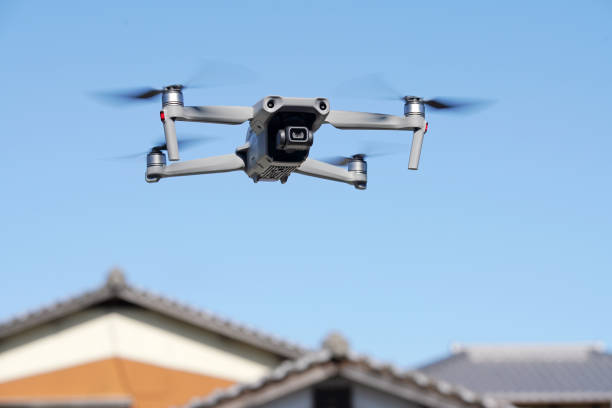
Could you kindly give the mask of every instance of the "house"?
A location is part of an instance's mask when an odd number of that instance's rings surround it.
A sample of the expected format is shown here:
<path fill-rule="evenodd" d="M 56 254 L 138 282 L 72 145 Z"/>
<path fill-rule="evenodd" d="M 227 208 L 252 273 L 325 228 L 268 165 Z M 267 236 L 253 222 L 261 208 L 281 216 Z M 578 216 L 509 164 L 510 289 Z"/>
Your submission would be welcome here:
<path fill-rule="evenodd" d="M 113 270 L 102 287 L 0 324 L 0 407 L 50 407 L 79 406 L 107 408 L 164 408 L 184 404 L 195 395 L 205 395 L 217 389 L 260 379 L 286 360 L 298 358 L 306 352 L 302 347 L 218 317 L 210 313 L 193 309 L 165 298 L 129 285 L 120 270 Z"/>
<path fill-rule="evenodd" d="M 479 395 L 465 388 L 434 379 L 420 372 L 403 371 L 388 365 L 378 363 L 366 357 L 355 355 L 348 348 L 348 343 L 339 334 L 333 334 L 324 341 L 323 349 L 308 354 L 296 360 L 283 363 L 268 375 L 258 381 L 248 384 L 237 385 L 204 398 L 194 400 L 184 408 L 367 408 L 515 408 L 512 404 L 493 398 Z"/>
<path fill-rule="evenodd" d="M 451 355 L 419 368 L 423 373 L 438 379 L 465 386 L 476 392 L 507 400 L 520 407 L 539 408 L 610 408 L 612 400 L 612 355 L 605 352 L 603 345 L 598 343 L 578 345 L 511 345 L 455 346 Z"/>
<path fill-rule="evenodd" d="M 605 353 L 602 345 L 546 346 L 461 346 L 455 348 L 452 355 L 413 371 L 404 371 L 351 352 L 345 339 L 337 334 L 330 335 L 319 350 L 310 350 L 201 310 L 197 310 L 128 284 L 120 270 L 113 270 L 104 284 L 90 291 L 0 324 L 0 408 L 168 408 L 174 406 L 189 408 L 379 408 L 612 408 L 612 355 Z"/>

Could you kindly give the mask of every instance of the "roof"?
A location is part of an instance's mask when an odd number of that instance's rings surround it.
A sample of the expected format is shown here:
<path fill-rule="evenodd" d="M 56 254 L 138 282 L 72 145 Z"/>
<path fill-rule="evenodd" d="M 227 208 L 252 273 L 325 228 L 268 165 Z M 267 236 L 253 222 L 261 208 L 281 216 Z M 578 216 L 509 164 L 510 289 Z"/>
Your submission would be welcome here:
<path fill-rule="evenodd" d="M 502 400 L 480 395 L 460 386 L 454 386 L 447 382 L 436 380 L 418 371 L 402 371 L 390 365 L 379 363 L 367 357 L 354 354 L 336 338 L 332 345 L 327 342 L 322 349 L 308 354 L 294 361 L 287 361 L 257 382 L 248 384 L 239 384 L 224 390 L 220 390 L 204 398 L 195 399 L 184 408 L 237 408 L 258 406 L 331 378 L 341 377 L 363 385 L 427 407 L 446 408 L 513 408 L 513 405 Z"/>
<path fill-rule="evenodd" d="M 436 362 L 425 365 L 419 369 L 435 378 L 460 384 L 481 393 L 506 399 L 516 403 L 612 402 L 612 355 L 605 352 L 604 346 L 600 343 L 593 344 L 509 345 L 453 346 L 453 354 Z"/>
<path fill-rule="evenodd" d="M 295 358 L 306 353 L 306 349 L 276 337 L 217 316 L 209 312 L 198 310 L 170 299 L 133 286 L 127 283 L 123 274 L 119 269 L 114 269 L 109 273 L 107 281 L 100 287 L 63 301 L 58 302 L 29 313 L 21 315 L 0 324 L 0 342 L 4 339 L 29 329 L 70 315 L 100 304 L 115 301 L 125 302 L 159 313 L 166 316 L 224 336 L 285 358 Z"/>

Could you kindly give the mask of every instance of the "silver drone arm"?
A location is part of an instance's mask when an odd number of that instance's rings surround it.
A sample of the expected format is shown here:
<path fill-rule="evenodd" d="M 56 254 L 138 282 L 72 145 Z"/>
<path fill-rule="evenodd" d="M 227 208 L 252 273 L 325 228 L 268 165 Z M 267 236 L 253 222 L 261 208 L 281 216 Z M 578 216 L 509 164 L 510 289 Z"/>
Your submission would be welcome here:
<path fill-rule="evenodd" d="M 149 162 L 146 173 L 146 179 L 150 182 L 155 182 L 162 178 L 202 174 L 218 173 L 235 171 L 244 169 L 245 164 L 242 158 L 233 153 L 225 155 L 211 157 L 192 160 L 166 165 L 164 164 L 165 160 L 154 163 Z"/>
<path fill-rule="evenodd" d="M 353 185 L 357 188 L 364 189 L 368 178 L 364 172 L 349 171 L 337 166 L 313 159 L 307 158 L 294 172 L 306 175 L 325 179 L 334 181 L 338 181 Z"/>
<path fill-rule="evenodd" d="M 226 124 L 241 124 L 253 118 L 253 108 L 246 106 L 200 106 L 196 107 L 183 107 L 181 117 L 177 117 L 177 120 Z"/>
<path fill-rule="evenodd" d="M 169 105 L 162 108 L 167 118 L 172 118 L 181 121 L 202 122 L 224 124 L 242 124 L 253 117 L 253 108 L 246 106 L 208 106 L 186 107 L 178 105 Z"/>
<path fill-rule="evenodd" d="M 335 127 L 341 129 L 356 129 L 373 130 L 377 129 L 386 130 L 413 130 L 421 125 L 421 118 L 390 115 L 385 114 L 361 112 L 345 111 L 332 110 L 326 117 L 325 122 L 330 124 Z"/>
<path fill-rule="evenodd" d="M 345 111 L 337 111 L 331 110 L 325 121 L 335 127 L 341 129 L 356 129 L 373 130 L 377 129 L 384 130 L 410 130 L 414 131 L 408 169 L 416 170 L 418 166 L 423 140 L 427 125 L 424 117 L 419 115 L 398 116 L 374 113 Z"/>
<path fill-rule="evenodd" d="M 241 124 L 253 117 L 253 108 L 244 106 L 210 106 L 186 107 L 179 105 L 167 105 L 162 109 L 164 129 L 169 161 L 175 161 L 179 160 L 178 144 L 175 127 L 175 120 L 182 121 L 201 122 L 225 124 Z"/>

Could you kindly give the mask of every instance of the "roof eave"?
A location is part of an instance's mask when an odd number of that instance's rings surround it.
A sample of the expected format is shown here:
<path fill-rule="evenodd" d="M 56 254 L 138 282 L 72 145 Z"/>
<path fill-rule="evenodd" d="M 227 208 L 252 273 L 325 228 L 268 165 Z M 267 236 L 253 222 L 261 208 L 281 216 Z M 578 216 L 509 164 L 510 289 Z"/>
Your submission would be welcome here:
<path fill-rule="evenodd" d="M 117 275 L 117 271 L 113 271 L 104 285 L 99 288 L 68 299 L 25 315 L 20 316 L 0 325 L 0 341 L 32 328 L 42 325 L 78 312 L 99 304 L 115 300 L 123 301 L 161 314 L 186 323 L 217 333 L 230 339 L 250 345 L 286 359 L 294 359 L 306 354 L 308 350 L 280 339 L 228 321 L 210 314 L 202 312 L 146 291 L 138 289 L 126 283 L 123 277 Z"/>
<path fill-rule="evenodd" d="M 351 354 L 339 356 L 329 350 L 323 349 L 305 356 L 295 361 L 287 362 L 280 366 L 267 376 L 255 383 L 238 385 L 203 398 L 192 401 L 186 408 L 243 408 L 263 404 L 323 381 L 334 376 L 342 377 L 354 383 L 369 387 L 424 406 L 440 408 L 515 408 L 512 404 L 506 401 L 488 396 L 482 396 L 460 387 L 437 381 L 417 372 L 401 372 L 389 366 L 376 364 L 369 359 L 357 357 Z"/>

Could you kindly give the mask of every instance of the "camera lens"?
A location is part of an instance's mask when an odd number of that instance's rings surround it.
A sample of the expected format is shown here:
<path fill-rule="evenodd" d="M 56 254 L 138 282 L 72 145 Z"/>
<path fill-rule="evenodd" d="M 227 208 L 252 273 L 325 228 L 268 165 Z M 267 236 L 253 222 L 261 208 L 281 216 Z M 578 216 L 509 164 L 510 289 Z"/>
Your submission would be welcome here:
<path fill-rule="evenodd" d="M 267 105 L 267 107 L 271 109 L 272 108 L 273 108 L 275 104 L 274 101 L 275 100 L 268 100 Z"/>
<path fill-rule="evenodd" d="M 289 128 L 289 139 L 292 141 L 300 142 L 308 140 L 307 139 L 308 133 L 307 129 L 300 127 L 291 127 L 293 128 Z"/>
<path fill-rule="evenodd" d="M 320 105 L 319 106 L 321 110 L 326 110 L 327 108 L 327 106 L 325 102 L 320 102 Z"/>

